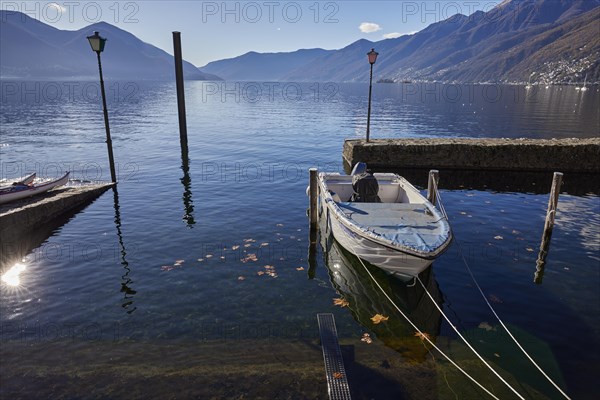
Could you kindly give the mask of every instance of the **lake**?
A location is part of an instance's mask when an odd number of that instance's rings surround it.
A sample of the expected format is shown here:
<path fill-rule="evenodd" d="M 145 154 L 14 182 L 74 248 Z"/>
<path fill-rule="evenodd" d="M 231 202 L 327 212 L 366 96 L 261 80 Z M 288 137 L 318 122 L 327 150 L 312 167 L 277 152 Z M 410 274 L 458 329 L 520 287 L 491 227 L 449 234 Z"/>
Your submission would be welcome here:
<path fill-rule="evenodd" d="M 190 160 L 181 154 L 175 87 L 171 82 L 107 82 L 108 107 L 119 183 L 117 192 L 107 192 L 90 205 L 37 233 L 16 249 L 3 246 L 2 275 L 12 270 L 18 281 L 0 283 L 1 360 L 1 398 L 22 398 L 326 398 L 327 391 L 315 314 L 333 312 L 344 354 L 350 361 L 348 376 L 356 398 L 480 398 L 486 395 L 435 351 L 426 346 L 377 289 L 355 258 L 322 234 L 315 263 L 309 263 L 306 185 L 309 167 L 344 173 L 341 154 L 344 139 L 365 137 L 368 85 L 362 84 L 259 82 L 185 82 Z M 422 277 L 447 316 L 471 344 L 526 398 L 562 398 L 506 336 L 469 275 L 467 264 L 493 308 L 536 361 L 572 398 L 592 399 L 600 389 L 596 375 L 600 367 L 600 193 L 597 177 L 565 177 L 542 284 L 533 283 L 552 174 L 492 174 L 440 171 L 440 190 L 457 241 Z M 544 138 L 595 137 L 600 131 L 600 96 L 596 87 L 584 94 L 568 86 L 526 89 L 518 86 L 415 84 L 374 84 L 370 137 L 473 137 Z M 2 82 L 0 123 L 2 179 L 10 180 L 35 170 L 40 177 L 55 177 L 68 169 L 80 181 L 109 180 L 105 135 L 98 85 L 93 82 Z M 413 289 L 375 270 L 373 275 L 427 330 L 437 344 L 476 379 L 501 398 L 518 398 L 476 359 L 416 285 Z M 428 171 L 405 171 L 423 189 Z M 378 313 L 390 317 L 377 326 L 369 318 Z M 343 297 L 350 303 L 347 307 L 334 306 L 333 299 Z M 373 343 L 360 339 L 368 332 Z M 406 299 L 421 298 L 417 305 Z"/>

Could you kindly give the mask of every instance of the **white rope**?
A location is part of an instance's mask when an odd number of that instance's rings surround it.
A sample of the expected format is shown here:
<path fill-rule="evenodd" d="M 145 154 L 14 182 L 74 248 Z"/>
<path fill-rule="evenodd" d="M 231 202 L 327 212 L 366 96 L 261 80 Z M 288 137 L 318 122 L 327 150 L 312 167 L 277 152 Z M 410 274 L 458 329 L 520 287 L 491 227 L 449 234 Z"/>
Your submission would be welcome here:
<path fill-rule="evenodd" d="M 559 387 L 533 359 L 517 340 L 496 312 L 488 300 L 480 286 L 476 280 L 462 251 L 462 248 L 459 241 L 456 239 L 456 235 L 454 235 L 454 240 L 458 246 L 460 255 L 472 279 L 487 305 L 503 328 L 521 351 L 546 379 L 560 392 L 565 399 L 571 400 L 569 396 Z M 443 215 L 448 218 L 441 199 L 441 196 L 438 189 L 437 183 L 434 178 L 433 185 L 440 209 Z M 551 210 L 547 215 L 555 214 L 555 210 Z M 554 190 L 551 190 L 550 198 L 553 198 Z"/>
<path fill-rule="evenodd" d="M 416 276 L 416 278 L 419 282 L 432 302 L 441 314 L 452 328 L 463 341 L 469 348 L 486 366 L 495 375 L 514 393 L 521 399 L 525 400 L 523 396 L 516 391 L 510 384 L 491 367 L 488 363 L 471 345 L 463 336 L 456 327 L 445 314 L 431 295 L 421 280 L 419 276 Z"/>
<path fill-rule="evenodd" d="M 376 280 L 358 255 L 351 249 L 349 249 L 357 258 L 367 273 L 383 294 L 403 317 L 420 335 L 419 337 L 425 340 L 455 367 L 469 379 L 494 399 L 499 400 L 499 399 L 464 370 L 429 339 L 429 337 L 421 331 L 395 303 L 389 296 Z M 347 233 L 342 230 L 341 231 L 344 235 L 348 236 Z"/>
<path fill-rule="evenodd" d="M 490 309 L 503 328 L 521 351 L 547 380 L 567 399 L 571 400 L 569 396 L 553 381 L 533 359 L 517 340 L 496 312 L 488 300 L 480 286 L 476 280 L 462 251 L 462 248 L 459 241 L 456 239 L 456 235 L 454 235 L 454 239 L 458 246 L 460 255 L 474 283 Z M 433 182 L 433 186 L 440 209 L 443 215 L 447 218 L 447 215 L 442 202 L 437 183 L 434 178 Z M 554 193 L 553 187 L 550 194 L 552 200 Z M 555 214 L 555 210 L 551 210 L 548 214 L 549 215 Z"/>
<path fill-rule="evenodd" d="M 438 207 L 440 210 L 445 219 L 449 222 L 449 219 L 442 201 L 441 195 L 438 189 L 438 184 L 434 178 L 433 181 L 433 189 L 435 193 L 438 205 Z"/>
<path fill-rule="evenodd" d="M 395 303 L 388 295 L 373 276 L 359 256 L 355 254 L 358 259 L 361 263 L 364 268 L 373 281 L 384 295 L 396 309 L 411 325 L 420 335 L 420 338 L 424 339 L 455 367 L 480 388 L 493 398 L 499 400 L 498 398 L 471 376 L 457 364 L 428 338 L 428 335 L 424 334 L 405 314 Z"/>
<path fill-rule="evenodd" d="M 476 280 L 472 271 L 462 251 L 462 248 L 459 241 L 455 237 L 454 239 L 458 246 L 460 255 L 472 279 L 484 300 L 496 318 L 507 333 L 517 346 L 530 361 L 549 382 L 563 395 L 566 399 L 571 400 L 569 396 L 551 379 L 533 359 L 521 345 L 510 331 L 496 312 L 488 300 L 484 293 L 482 289 Z"/>

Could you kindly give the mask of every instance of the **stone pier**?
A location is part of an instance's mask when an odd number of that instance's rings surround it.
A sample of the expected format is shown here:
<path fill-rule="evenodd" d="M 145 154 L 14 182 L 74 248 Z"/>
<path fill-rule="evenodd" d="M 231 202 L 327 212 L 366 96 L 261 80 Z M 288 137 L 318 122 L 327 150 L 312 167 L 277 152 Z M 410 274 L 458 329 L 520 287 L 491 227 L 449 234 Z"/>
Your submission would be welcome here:
<path fill-rule="evenodd" d="M 346 140 L 343 149 L 343 158 L 346 165 L 351 166 L 360 161 L 374 168 L 408 168 L 513 171 L 550 171 L 600 173 L 600 137 L 585 139 L 504 139 L 434 138 L 380 139 L 372 140 L 368 143 L 364 140 Z"/>

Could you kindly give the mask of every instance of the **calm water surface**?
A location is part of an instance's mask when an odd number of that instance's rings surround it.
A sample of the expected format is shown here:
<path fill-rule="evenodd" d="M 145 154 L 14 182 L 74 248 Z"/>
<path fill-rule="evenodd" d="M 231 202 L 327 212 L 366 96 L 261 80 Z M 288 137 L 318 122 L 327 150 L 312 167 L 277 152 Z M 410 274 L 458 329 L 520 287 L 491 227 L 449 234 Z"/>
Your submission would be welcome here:
<path fill-rule="evenodd" d="M 121 82 L 109 85 L 109 113 L 119 177 L 118 196 L 109 191 L 63 225 L 53 227 L 30 244 L 2 248 L 3 253 L 23 256 L 18 285 L 1 284 L 2 396 L 124 397 L 126 393 L 142 395 L 149 382 L 138 378 L 156 367 L 164 384 L 167 375 L 209 360 L 223 369 L 195 375 L 193 384 L 204 387 L 204 398 L 302 398 L 325 397 L 315 315 L 320 312 L 334 312 L 342 343 L 354 346 L 357 365 L 372 365 L 364 380 L 355 372 L 357 398 L 389 398 L 398 394 L 408 398 L 476 398 L 484 395 L 448 366 L 437 353 L 430 354 L 399 315 L 373 285 L 358 262 L 323 236 L 314 268 L 309 265 L 305 191 L 310 167 L 343 172 L 341 157 L 343 139 L 364 136 L 367 86 L 330 84 L 186 82 L 189 146 L 189 164 L 180 151 L 174 84 Z M 476 348 L 509 378 L 526 398 L 561 398 L 504 336 L 465 268 L 465 260 L 495 309 L 542 366 L 574 398 L 593 398 L 598 391 L 597 373 L 600 368 L 600 206 L 597 181 L 575 187 L 567 174 L 542 285 L 533 284 L 551 175 L 543 183 L 532 182 L 526 192 L 496 189 L 492 182 L 441 191 L 458 242 L 432 266 L 426 277 L 444 311 Z M 600 95 L 595 90 L 580 94 L 570 87 L 527 90 L 516 87 L 377 84 L 374 91 L 371 137 L 594 137 L 600 130 Z M 47 178 L 69 169 L 77 180 L 108 180 L 102 115 L 96 88 L 92 83 L 2 82 L 1 138 L 2 178 L 9 179 L 34 171 Z M 376 271 L 377 278 L 424 324 L 439 344 L 499 393 L 507 392 L 464 349 L 453 329 L 430 307 L 407 300 L 423 295 Z M 246 380 L 260 373 L 261 360 L 269 354 L 285 354 L 261 392 Z M 386 327 L 372 325 L 369 319 L 375 312 L 390 316 Z M 72 380 L 73 375 L 100 382 L 109 392 Z M 332 298 L 348 298 L 349 307 L 335 307 Z M 344 279 L 337 281 L 335 264 L 343 265 Z M 369 345 L 359 339 L 369 332 L 375 341 Z M 19 259 L 1 265 L 5 274 Z M 228 375 L 229 389 L 218 382 Z M 394 370 L 407 375 L 394 381 Z M 299 364 L 312 371 L 303 376 Z"/>

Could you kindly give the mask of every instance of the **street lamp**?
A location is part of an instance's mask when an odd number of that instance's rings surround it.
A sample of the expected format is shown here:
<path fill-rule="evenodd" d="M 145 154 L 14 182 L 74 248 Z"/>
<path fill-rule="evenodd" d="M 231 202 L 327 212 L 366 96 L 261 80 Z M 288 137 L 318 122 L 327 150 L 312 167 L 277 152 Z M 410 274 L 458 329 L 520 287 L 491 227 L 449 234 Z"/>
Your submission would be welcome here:
<path fill-rule="evenodd" d="M 116 176 L 111 137 L 110 132 L 108 115 L 105 92 L 102 70 L 100 54 L 104 49 L 106 41 L 106 38 L 101 37 L 96 30 L 93 35 L 87 37 L 88 40 L 93 51 L 97 54 L 99 70 L 101 92 L 103 104 L 104 119 L 106 131 L 106 140 L 108 151 L 110 169 L 112 182 L 116 183 Z"/>
<path fill-rule="evenodd" d="M 368 110 L 367 128 L 366 137 L 366 141 L 369 142 L 370 128 L 371 103 L 372 88 L 373 66 L 375 64 L 378 54 L 372 47 L 371 52 L 367 53 L 370 66 L 370 83 L 369 87 Z"/>

